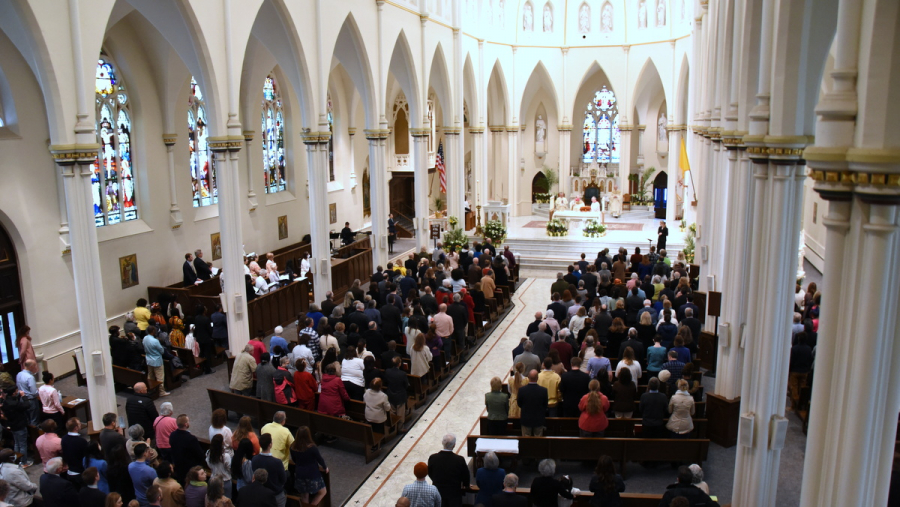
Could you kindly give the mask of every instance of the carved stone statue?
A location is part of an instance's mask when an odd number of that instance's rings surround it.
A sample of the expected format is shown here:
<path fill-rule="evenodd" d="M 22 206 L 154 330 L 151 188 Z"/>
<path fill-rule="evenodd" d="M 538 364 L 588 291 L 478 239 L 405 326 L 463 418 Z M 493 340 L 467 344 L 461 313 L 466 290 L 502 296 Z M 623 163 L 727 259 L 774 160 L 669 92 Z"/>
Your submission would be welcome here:
<path fill-rule="evenodd" d="M 603 7 L 601 13 L 601 31 L 605 33 L 611 33 L 613 30 L 613 8 L 611 3 L 606 2 Z"/>
<path fill-rule="evenodd" d="M 579 11 L 579 15 L 578 19 L 579 23 L 579 33 L 585 34 L 590 32 L 590 8 L 587 3 L 583 3 Z"/>
<path fill-rule="evenodd" d="M 658 138 L 659 142 L 668 142 L 667 125 L 667 119 L 664 114 L 660 114 L 658 121 Z"/>
<path fill-rule="evenodd" d="M 533 31 L 533 24 L 534 20 L 533 11 L 531 4 L 526 4 L 524 9 L 523 18 L 523 31 Z"/>
<path fill-rule="evenodd" d="M 546 133 L 546 123 L 539 114 L 535 123 L 535 131 L 536 137 L 535 139 L 536 143 L 542 143 L 545 141 Z"/>
<path fill-rule="evenodd" d="M 647 9 L 645 0 L 641 0 L 639 4 L 638 11 L 638 28 L 647 28 Z"/>
<path fill-rule="evenodd" d="M 553 32 L 553 17 L 551 8 L 549 3 L 544 6 L 543 13 L 543 32 Z"/>
<path fill-rule="evenodd" d="M 657 0 L 657 27 L 664 27 L 666 24 L 666 13 L 665 0 Z"/>

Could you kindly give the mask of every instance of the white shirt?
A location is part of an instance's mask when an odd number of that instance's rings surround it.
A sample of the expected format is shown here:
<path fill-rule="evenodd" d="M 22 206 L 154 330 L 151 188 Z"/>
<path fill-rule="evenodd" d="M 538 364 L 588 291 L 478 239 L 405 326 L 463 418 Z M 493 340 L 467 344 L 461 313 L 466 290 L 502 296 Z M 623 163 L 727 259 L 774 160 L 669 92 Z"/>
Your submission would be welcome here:
<path fill-rule="evenodd" d="M 226 447 L 229 448 L 232 441 L 233 431 L 227 426 L 223 426 L 222 428 L 216 429 L 211 425 L 209 428 L 209 438 L 211 441 L 213 437 L 218 434 L 222 434 Z"/>
<path fill-rule="evenodd" d="M 344 359 L 341 365 L 342 369 L 341 376 L 341 380 L 350 382 L 361 387 L 365 387 L 364 374 L 363 376 L 364 366 L 363 360 L 359 358 L 355 358 L 351 359 Z"/>
<path fill-rule="evenodd" d="M 630 369 L 632 374 L 632 378 L 636 388 L 638 387 L 638 379 L 641 378 L 642 372 L 641 366 L 638 360 L 634 360 L 630 366 L 626 365 L 625 361 L 621 360 L 617 363 L 616 372 L 616 376 L 618 376 L 619 371 L 625 368 Z"/>
<path fill-rule="evenodd" d="M 301 260 L 300 273 L 301 278 L 306 276 L 306 275 L 310 270 L 310 264 L 309 259 L 305 258 Z"/>
<path fill-rule="evenodd" d="M 262 276 L 258 276 L 254 284 L 257 294 L 261 295 L 268 293 L 268 285 L 265 278 Z"/>
<path fill-rule="evenodd" d="M 591 205 L 591 211 L 594 212 L 599 212 L 600 210 L 600 206 L 599 202 L 592 202 Z"/>
<path fill-rule="evenodd" d="M 290 366 L 289 370 L 294 371 L 294 365 L 298 359 L 302 358 L 306 360 L 306 371 L 312 374 L 315 361 L 314 356 L 310 348 L 306 345 L 301 344 L 294 347 L 291 354 Z"/>

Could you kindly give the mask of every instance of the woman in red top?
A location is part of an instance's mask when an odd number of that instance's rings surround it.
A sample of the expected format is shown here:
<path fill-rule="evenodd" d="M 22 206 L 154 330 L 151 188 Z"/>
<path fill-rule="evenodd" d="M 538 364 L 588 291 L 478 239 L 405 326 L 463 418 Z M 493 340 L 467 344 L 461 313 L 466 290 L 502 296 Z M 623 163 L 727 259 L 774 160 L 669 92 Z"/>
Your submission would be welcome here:
<path fill-rule="evenodd" d="M 295 392 L 299 408 L 307 410 L 315 411 L 315 395 L 318 389 L 318 385 L 313 375 L 306 371 L 307 365 L 305 359 L 301 358 L 295 362 L 294 385 Z"/>
<path fill-rule="evenodd" d="M 350 399 L 345 387 L 339 376 L 336 376 L 336 370 L 333 364 L 327 366 L 323 375 L 318 407 L 318 412 L 328 415 L 337 416 L 342 416 L 346 414 L 344 406 L 344 402 Z"/>
<path fill-rule="evenodd" d="M 608 420 L 605 413 L 609 410 L 610 404 L 608 398 L 600 392 L 600 383 L 596 379 L 589 382 L 589 393 L 583 396 L 579 403 L 579 409 L 581 413 L 578 424 L 580 437 L 587 438 L 604 436 L 604 432 L 608 425 Z"/>

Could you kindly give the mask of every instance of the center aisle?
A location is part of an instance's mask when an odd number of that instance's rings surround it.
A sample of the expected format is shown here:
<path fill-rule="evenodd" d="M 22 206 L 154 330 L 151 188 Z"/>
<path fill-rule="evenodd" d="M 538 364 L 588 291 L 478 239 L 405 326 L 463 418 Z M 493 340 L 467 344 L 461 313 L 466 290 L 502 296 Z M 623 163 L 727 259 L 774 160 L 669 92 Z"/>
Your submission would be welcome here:
<path fill-rule="evenodd" d="M 413 468 L 417 462 L 427 462 L 429 456 L 440 450 L 442 436 L 450 432 L 457 437 L 457 453 L 465 456 L 465 437 L 469 434 L 478 432 L 478 420 L 484 411 L 484 394 L 490 391 L 490 378 L 497 376 L 504 380 L 512 363 L 511 351 L 518 345 L 535 313 L 545 309 L 553 280 L 531 278 L 512 296 L 516 306 L 504 319 L 490 337 L 466 363 L 428 409 L 346 504 L 354 506 L 393 507 L 400 496 L 404 486 L 414 481 Z"/>

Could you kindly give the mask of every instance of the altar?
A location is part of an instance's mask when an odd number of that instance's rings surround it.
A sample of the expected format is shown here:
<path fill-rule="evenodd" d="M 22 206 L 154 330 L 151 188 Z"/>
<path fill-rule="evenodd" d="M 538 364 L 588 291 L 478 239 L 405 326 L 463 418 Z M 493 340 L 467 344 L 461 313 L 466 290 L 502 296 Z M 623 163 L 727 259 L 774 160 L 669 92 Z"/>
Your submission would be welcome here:
<path fill-rule="evenodd" d="M 565 210 L 561 210 L 552 212 L 552 218 L 571 220 L 585 220 L 594 219 L 598 220 L 602 223 L 604 223 L 604 216 L 602 211 L 597 211 Z"/>

